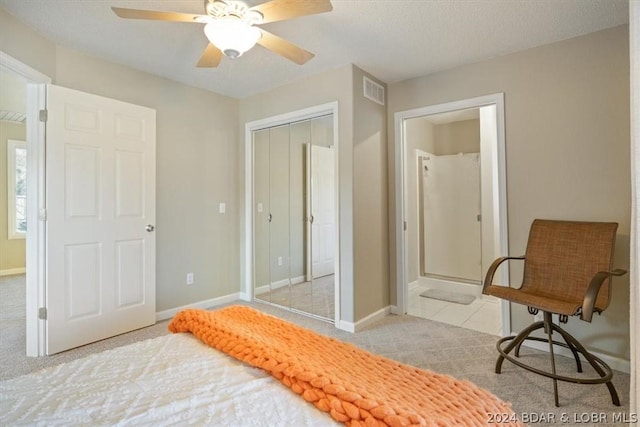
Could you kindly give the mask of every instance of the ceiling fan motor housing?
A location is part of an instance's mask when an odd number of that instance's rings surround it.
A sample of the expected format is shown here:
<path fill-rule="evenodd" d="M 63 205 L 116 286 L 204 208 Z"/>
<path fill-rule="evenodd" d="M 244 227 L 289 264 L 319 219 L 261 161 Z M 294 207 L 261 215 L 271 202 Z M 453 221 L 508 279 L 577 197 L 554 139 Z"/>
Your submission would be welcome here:
<path fill-rule="evenodd" d="M 219 19 L 231 17 L 238 19 L 248 25 L 253 25 L 260 24 L 263 19 L 263 15 L 258 11 L 250 9 L 244 1 L 232 0 L 205 0 L 205 8 L 207 15 L 215 19 Z"/>

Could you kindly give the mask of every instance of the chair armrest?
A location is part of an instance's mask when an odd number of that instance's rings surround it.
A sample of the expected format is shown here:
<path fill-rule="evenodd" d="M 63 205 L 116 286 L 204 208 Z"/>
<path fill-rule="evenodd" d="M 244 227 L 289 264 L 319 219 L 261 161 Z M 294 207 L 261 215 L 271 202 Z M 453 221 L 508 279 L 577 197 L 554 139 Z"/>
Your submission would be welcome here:
<path fill-rule="evenodd" d="M 505 261 L 510 260 L 524 260 L 526 256 L 522 256 L 514 257 L 501 257 L 496 259 L 491 265 L 488 270 L 483 284 L 483 288 L 482 293 L 486 295 L 486 289 L 492 284 L 494 275 L 499 266 Z"/>
<path fill-rule="evenodd" d="M 621 269 L 617 269 L 613 271 L 601 271 L 595 274 L 588 287 L 584 298 L 581 313 L 581 320 L 591 322 L 597 296 L 602 285 L 606 279 L 612 276 L 621 276 L 627 273 L 627 271 Z"/>

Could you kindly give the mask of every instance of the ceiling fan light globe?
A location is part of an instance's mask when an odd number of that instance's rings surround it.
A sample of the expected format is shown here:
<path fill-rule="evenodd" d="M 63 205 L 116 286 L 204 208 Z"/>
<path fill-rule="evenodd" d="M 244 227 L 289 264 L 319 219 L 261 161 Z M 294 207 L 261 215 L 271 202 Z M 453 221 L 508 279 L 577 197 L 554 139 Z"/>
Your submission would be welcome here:
<path fill-rule="evenodd" d="M 205 34 L 209 41 L 227 56 L 231 58 L 237 58 L 254 46 L 261 37 L 261 33 L 258 28 L 248 25 L 240 20 L 233 18 L 224 18 L 215 20 L 205 25 L 204 30 Z"/>

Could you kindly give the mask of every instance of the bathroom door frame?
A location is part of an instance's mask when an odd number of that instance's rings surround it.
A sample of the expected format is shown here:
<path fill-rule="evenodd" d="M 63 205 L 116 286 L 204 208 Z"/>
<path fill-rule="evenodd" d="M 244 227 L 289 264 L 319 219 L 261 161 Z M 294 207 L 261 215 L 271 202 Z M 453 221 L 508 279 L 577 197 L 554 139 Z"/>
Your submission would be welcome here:
<path fill-rule="evenodd" d="M 334 183 L 335 187 L 334 196 L 335 203 L 334 208 L 335 228 L 334 251 L 334 324 L 341 329 L 340 314 L 340 229 L 338 218 L 340 209 L 338 188 L 339 184 L 339 151 L 338 102 L 336 101 L 261 119 L 245 123 L 245 191 L 245 239 L 244 260 L 245 282 L 241 298 L 248 301 L 252 301 L 254 297 L 254 261 L 253 257 L 254 249 L 254 223 L 253 206 L 254 202 L 253 175 L 253 132 L 264 129 L 320 117 L 331 114 L 333 118 L 333 136 L 334 158 Z"/>
<path fill-rule="evenodd" d="M 490 143 L 481 145 L 481 172 L 483 181 L 481 190 L 483 227 L 482 239 L 491 238 L 493 253 L 482 253 L 483 257 L 487 257 L 491 260 L 508 254 L 508 241 L 506 187 L 504 104 L 504 92 L 402 111 L 394 113 L 395 125 L 395 184 L 396 202 L 395 206 L 396 258 L 396 304 L 391 311 L 396 314 L 406 314 L 408 305 L 407 259 L 408 243 L 405 235 L 407 221 L 406 217 L 408 197 L 407 190 L 406 156 L 407 150 L 405 121 L 409 119 L 466 109 L 494 106 L 495 127 L 487 129 L 491 134 Z M 505 337 L 511 333 L 510 311 L 508 302 L 501 300 L 502 333 Z M 508 266 L 504 265 L 496 274 L 496 283 L 508 284 Z M 483 131 L 483 109 L 480 113 L 481 127 L 481 140 Z"/>

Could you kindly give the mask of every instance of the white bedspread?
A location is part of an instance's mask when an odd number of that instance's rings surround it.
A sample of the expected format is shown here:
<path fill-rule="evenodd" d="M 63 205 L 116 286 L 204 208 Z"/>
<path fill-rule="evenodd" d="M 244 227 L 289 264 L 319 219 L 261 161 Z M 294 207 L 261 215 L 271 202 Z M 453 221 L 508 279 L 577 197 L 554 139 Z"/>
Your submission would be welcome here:
<path fill-rule="evenodd" d="M 0 426 L 29 425 L 53 426 L 86 425 L 151 426 L 166 425 L 263 426 L 322 426 L 339 425 L 327 414 L 317 409 L 263 371 L 249 366 L 205 345 L 188 334 L 172 334 L 93 355 L 27 375 L 0 382 Z"/>

